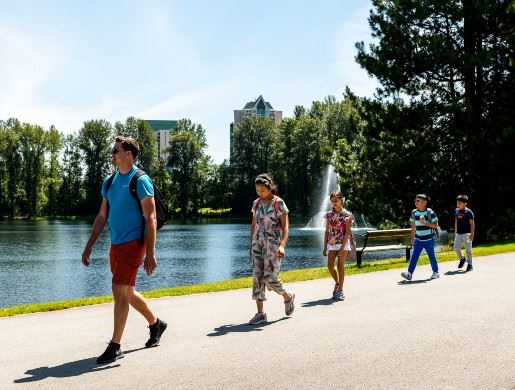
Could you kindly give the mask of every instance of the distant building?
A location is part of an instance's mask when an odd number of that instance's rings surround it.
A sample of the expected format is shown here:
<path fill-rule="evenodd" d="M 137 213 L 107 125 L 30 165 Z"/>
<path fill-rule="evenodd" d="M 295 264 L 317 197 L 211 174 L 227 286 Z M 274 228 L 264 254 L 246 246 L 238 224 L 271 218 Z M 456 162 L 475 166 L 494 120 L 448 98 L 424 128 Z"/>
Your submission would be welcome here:
<path fill-rule="evenodd" d="M 145 120 L 146 123 L 151 127 L 154 132 L 156 139 L 158 151 L 158 155 L 162 160 L 166 162 L 168 158 L 168 154 L 166 150 L 169 146 L 171 135 L 177 128 L 177 120 Z"/>
<path fill-rule="evenodd" d="M 277 126 L 281 123 L 282 119 L 282 111 L 277 110 L 273 109 L 272 105 L 264 100 L 261 94 L 255 101 L 248 102 L 241 110 L 234 110 L 234 122 L 230 124 L 230 153 L 231 159 L 233 154 L 233 130 L 235 126 L 243 122 L 244 119 L 248 117 L 254 117 L 259 116 L 267 118 L 273 121 Z"/>

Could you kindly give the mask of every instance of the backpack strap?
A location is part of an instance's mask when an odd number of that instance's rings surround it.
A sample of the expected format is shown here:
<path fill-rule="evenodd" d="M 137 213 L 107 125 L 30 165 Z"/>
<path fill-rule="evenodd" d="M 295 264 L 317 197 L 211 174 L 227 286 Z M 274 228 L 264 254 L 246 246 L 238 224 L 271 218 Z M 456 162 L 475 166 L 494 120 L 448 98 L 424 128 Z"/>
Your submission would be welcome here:
<path fill-rule="evenodd" d="M 276 216 L 277 219 L 280 227 L 282 228 L 282 223 L 279 214 L 279 197 L 276 195 L 274 195 L 274 200 L 273 198 L 274 205 L 274 209 Z"/>
<path fill-rule="evenodd" d="M 113 182 L 115 176 L 117 172 L 114 172 L 108 179 L 106 185 L 106 200 L 107 198 L 107 194 Z M 110 207 L 109 202 L 107 199 L 107 218 L 109 218 L 109 213 Z"/>
<path fill-rule="evenodd" d="M 258 207 L 259 203 L 261 200 L 261 198 L 258 198 L 254 200 L 253 205 L 253 210 L 254 214 L 255 214 Z"/>
<path fill-rule="evenodd" d="M 432 223 L 432 218 L 433 210 L 430 208 L 426 208 L 426 210 L 428 218 L 428 223 Z"/>
<path fill-rule="evenodd" d="M 140 169 L 134 174 L 134 175 L 131 179 L 131 180 L 129 184 L 129 189 L 130 193 L 135 200 L 140 204 L 140 201 L 137 192 L 137 182 L 140 177 L 147 174 L 146 173 L 146 172 Z M 141 209 L 141 204 L 140 207 Z"/>
<path fill-rule="evenodd" d="M 129 184 L 129 191 L 131 195 L 136 201 L 138 205 L 140 212 L 142 216 L 141 229 L 140 239 L 140 243 L 144 243 L 145 229 L 146 222 L 144 217 L 140 199 L 139 198 L 137 192 L 137 182 L 140 177 L 147 174 L 146 173 L 146 172 L 140 169 L 134 174 L 134 175 L 131 179 L 130 183 Z"/>

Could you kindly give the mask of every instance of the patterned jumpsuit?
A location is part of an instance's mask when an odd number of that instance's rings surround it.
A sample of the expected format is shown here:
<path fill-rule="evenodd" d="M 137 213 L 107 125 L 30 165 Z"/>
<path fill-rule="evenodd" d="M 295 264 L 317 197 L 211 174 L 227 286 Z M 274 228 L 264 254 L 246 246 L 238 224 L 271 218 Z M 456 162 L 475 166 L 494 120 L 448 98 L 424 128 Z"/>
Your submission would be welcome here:
<path fill-rule="evenodd" d="M 253 279 L 252 300 L 257 300 L 266 301 L 265 288 L 272 290 L 281 295 L 285 293 L 282 281 L 278 277 L 280 269 L 281 260 L 278 256 L 278 250 L 280 245 L 282 232 L 279 219 L 281 215 L 288 213 L 288 209 L 282 198 L 277 198 L 267 205 L 257 199 L 253 205 L 252 211 L 256 219 L 254 234 L 252 239 Z M 274 202 L 278 202 L 276 207 Z"/>

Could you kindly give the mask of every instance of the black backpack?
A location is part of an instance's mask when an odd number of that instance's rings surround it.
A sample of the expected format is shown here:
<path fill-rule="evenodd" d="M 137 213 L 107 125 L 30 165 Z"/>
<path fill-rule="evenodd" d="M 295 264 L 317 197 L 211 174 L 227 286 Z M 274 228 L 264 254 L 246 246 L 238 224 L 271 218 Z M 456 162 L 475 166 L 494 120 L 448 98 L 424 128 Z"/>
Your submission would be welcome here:
<path fill-rule="evenodd" d="M 159 189 L 152 181 L 153 187 L 156 212 L 157 230 L 161 229 L 166 222 L 168 215 L 168 207 Z M 142 219 L 141 234 L 140 241 L 144 241 L 144 234 L 145 220 L 143 214 L 141 203 L 138 197 L 137 192 L 137 180 L 142 176 L 148 174 L 144 171 L 138 168 L 138 170 L 131 179 L 129 186 L 129 191 L 131 195 L 136 201 L 142 215 Z M 117 172 L 114 172 L 109 178 L 106 184 L 106 194 L 107 194 L 111 186 L 115 176 Z M 107 205 L 107 213 L 109 216 L 109 202 Z"/>

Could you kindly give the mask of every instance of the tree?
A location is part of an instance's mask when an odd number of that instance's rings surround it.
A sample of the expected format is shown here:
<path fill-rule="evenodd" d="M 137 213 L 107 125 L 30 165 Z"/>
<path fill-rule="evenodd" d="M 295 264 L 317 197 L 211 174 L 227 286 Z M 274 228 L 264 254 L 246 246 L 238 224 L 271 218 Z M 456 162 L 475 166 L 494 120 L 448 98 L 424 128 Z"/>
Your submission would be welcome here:
<path fill-rule="evenodd" d="M 203 185 L 199 171 L 201 165 L 205 156 L 204 151 L 207 146 L 204 129 L 200 125 L 192 123 L 190 119 L 183 119 L 177 122 L 176 132 L 171 136 L 170 145 L 168 149 L 169 156 L 168 161 L 168 165 L 171 169 L 172 181 L 172 192 L 176 192 L 176 206 L 180 208 L 183 217 L 190 213 L 195 212 L 198 206 L 198 200 L 199 188 Z"/>
<path fill-rule="evenodd" d="M 27 205 L 26 213 L 30 216 L 35 216 L 39 214 L 40 204 L 40 192 L 42 185 L 44 174 L 44 154 L 46 150 L 46 134 L 42 127 L 25 123 L 21 126 L 19 142 L 20 146 L 20 151 L 22 158 L 22 179 L 26 197 Z"/>
<path fill-rule="evenodd" d="M 169 208 L 171 208 L 173 203 L 172 200 L 173 196 L 172 187 L 172 183 L 170 174 L 164 161 L 160 159 L 157 159 L 156 163 L 152 177 L 153 182 L 158 186 L 162 194 L 163 198 L 166 202 Z"/>
<path fill-rule="evenodd" d="M 101 201 L 101 189 L 103 181 L 109 172 L 111 156 L 111 149 L 114 142 L 114 136 L 112 127 L 110 123 L 104 120 L 91 120 L 85 122 L 79 132 L 78 139 L 79 146 L 83 153 L 86 170 L 84 184 L 86 191 L 85 203 L 83 209 L 86 214 L 93 214 L 98 211 Z"/>
<path fill-rule="evenodd" d="M 277 130 L 272 120 L 259 116 L 245 118 L 242 123 L 236 126 L 233 131 L 233 155 L 231 161 L 231 168 L 234 173 L 235 198 L 233 202 L 234 209 L 239 212 L 247 210 L 249 205 L 255 197 L 255 192 L 253 183 L 256 176 L 261 173 L 268 172 L 270 168 L 271 158 L 273 147 L 277 137 Z"/>
<path fill-rule="evenodd" d="M 350 98 L 346 96 L 339 102 L 334 96 L 328 96 L 322 101 L 314 101 L 309 109 L 299 106 L 295 107 L 295 118 L 283 120 L 279 127 L 277 136 L 273 148 L 271 170 L 274 176 L 280 184 L 280 192 L 287 197 L 290 210 L 308 216 L 315 212 L 313 206 L 319 203 L 320 191 L 324 168 L 328 164 L 334 164 L 334 154 L 340 141 L 344 142 L 353 143 L 357 135 L 357 128 L 362 125 L 363 121 Z M 340 174 L 347 174 L 341 170 Z"/>
<path fill-rule="evenodd" d="M 47 215 L 56 215 L 63 209 L 59 202 L 59 190 L 62 179 L 60 176 L 60 171 L 61 169 L 59 161 L 59 154 L 62 147 L 62 135 L 56 130 L 54 126 L 52 126 L 46 135 L 46 144 L 50 159 L 48 168 L 46 182 L 47 192 L 47 203 L 45 208 Z"/>
<path fill-rule="evenodd" d="M 81 207 L 84 203 L 82 154 L 79 145 L 79 140 L 77 134 L 69 134 L 63 139 L 62 176 L 62 184 L 59 191 L 59 204 L 61 205 L 64 215 L 76 215 L 81 214 Z"/>
<path fill-rule="evenodd" d="M 317 203 L 316 197 L 320 195 L 318 189 L 321 187 L 322 173 L 325 163 L 322 156 L 322 150 L 324 143 L 324 132 L 322 120 L 304 117 L 295 121 L 290 137 L 281 137 L 286 142 L 277 149 L 283 150 L 284 161 L 292 165 L 284 165 L 280 170 L 289 173 L 285 182 L 286 183 L 287 194 L 291 194 L 290 198 L 293 209 L 301 213 L 306 216 L 312 214 L 312 205 Z M 286 122 L 285 127 L 288 127 Z"/>
<path fill-rule="evenodd" d="M 464 192 L 470 194 L 479 221 L 476 237 L 481 240 L 486 238 L 488 227 L 498 225 L 497 216 L 502 205 L 515 194 L 515 188 L 505 186 L 513 160 L 513 152 L 499 160 L 499 153 L 504 150 L 502 145 L 514 145 L 514 118 L 512 105 L 514 88 L 513 67 L 514 12 L 510 1 L 456 0 L 444 2 L 404 0 L 390 1 L 374 0 L 369 20 L 373 36 L 378 41 L 366 48 L 362 42 L 357 44 L 358 52 L 357 61 L 371 75 L 377 77 L 382 85 L 377 94 L 383 104 L 376 105 L 378 117 L 374 124 L 385 126 L 377 130 L 397 139 L 393 144 L 429 145 L 412 160 L 419 168 L 419 176 L 393 174 L 382 184 L 394 188 L 410 188 L 406 192 L 416 191 L 417 185 L 415 177 L 427 177 L 423 190 L 432 192 L 433 197 L 441 202 L 438 206 L 453 205 L 456 194 Z M 392 126 L 396 121 L 392 115 L 396 110 L 401 117 L 418 118 L 408 126 L 403 123 L 396 122 L 404 130 L 396 133 Z M 365 148 L 388 137 L 364 137 Z M 388 201 L 390 208 L 395 210 L 395 204 L 412 197 L 413 193 L 407 193 L 402 199 L 398 198 Z M 377 160 L 383 161 L 392 148 L 387 147 Z M 490 190 L 503 186 L 504 192 Z M 427 161 L 420 161 L 422 155 Z M 374 132 L 370 129 L 367 136 Z"/>
<path fill-rule="evenodd" d="M 19 136 L 21 129 L 21 123 L 16 119 L 12 118 L 6 121 L 0 121 L 0 168 L 2 171 L 2 176 L 0 179 L 0 190 L 1 194 L 0 199 L 2 207 L 2 214 L 12 218 L 16 215 L 19 203 L 21 174 L 21 166 L 22 158 L 20 152 Z"/>
<path fill-rule="evenodd" d="M 210 164 L 208 168 L 207 189 L 207 206 L 215 209 L 220 208 L 225 209 L 231 207 L 231 201 L 234 197 L 234 192 L 232 180 L 232 176 L 230 164 L 226 159 L 220 164 Z"/>

